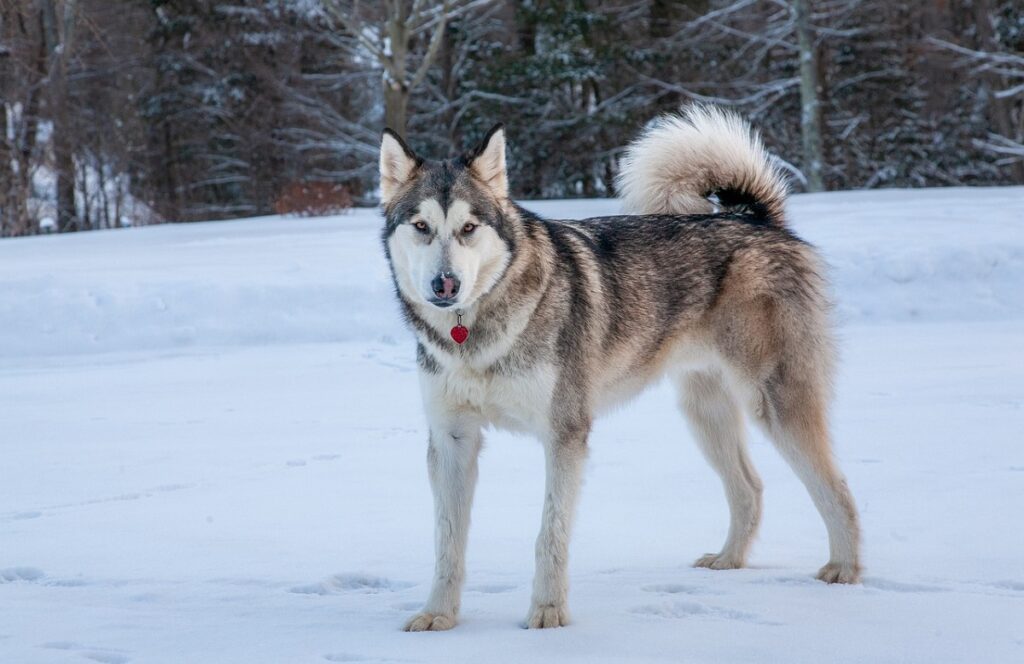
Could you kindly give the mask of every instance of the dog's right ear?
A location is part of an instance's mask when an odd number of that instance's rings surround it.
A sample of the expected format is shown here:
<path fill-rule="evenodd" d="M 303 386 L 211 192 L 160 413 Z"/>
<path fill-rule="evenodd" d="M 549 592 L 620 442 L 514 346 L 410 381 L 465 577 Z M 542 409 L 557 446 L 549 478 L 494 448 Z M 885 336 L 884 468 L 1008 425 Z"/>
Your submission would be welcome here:
<path fill-rule="evenodd" d="M 416 169 L 421 165 L 422 161 L 395 131 L 388 128 L 383 131 L 380 153 L 380 174 L 381 204 L 386 206 L 402 185 L 406 183 Z"/>

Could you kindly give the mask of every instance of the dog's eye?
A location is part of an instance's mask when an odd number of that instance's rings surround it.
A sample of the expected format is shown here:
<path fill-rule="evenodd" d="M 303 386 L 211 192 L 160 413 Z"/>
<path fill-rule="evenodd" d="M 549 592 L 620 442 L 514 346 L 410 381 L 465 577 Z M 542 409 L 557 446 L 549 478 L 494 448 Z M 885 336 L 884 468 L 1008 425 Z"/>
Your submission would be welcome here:
<path fill-rule="evenodd" d="M 416 230 L 422 233 L 426 233 L 429 232 L 429 226 L 423 221 L 416 221 L 413 225 Z"/>
<path fill-rule="evenodd" d="M 470 222 L 467 222 L 462 229 L 463 234 L 470 234 L 474 232 L 478 225 Z"/>

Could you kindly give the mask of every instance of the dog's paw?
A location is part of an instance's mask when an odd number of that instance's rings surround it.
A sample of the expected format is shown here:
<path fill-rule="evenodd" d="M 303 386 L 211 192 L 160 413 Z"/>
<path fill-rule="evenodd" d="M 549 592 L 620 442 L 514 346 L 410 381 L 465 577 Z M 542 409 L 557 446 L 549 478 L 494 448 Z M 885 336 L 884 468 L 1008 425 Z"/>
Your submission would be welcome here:
<path fill-rule="evenodd" d="M 818 580 L 831 584 L 835 583 L 848 584 L 858 583 L 860 580 L 860 570 L 859 566 L 855 564 L 835 562 L 829 562 L 819 570 L 816 576 Z"/>
<path fill-rule="evenodd" d="M 404 631 L 410 632 L 433 631 L 443 631 L 452 629 L 456 623 L 454 616 L 421 612 L 412 617 L 404 626 Z"/>
<path fill-rule="evenodd" d="M 734 558 L 723 553 L 712 554 L 710 553 L 702 556 L 695 561 L 693 566 L 699 568 L 705 568 L 717 570 L 739 569 L 743 567 L 743 561 Z"/>
<path fill-rule="evenodd" d="M 545 604 L 541 605 L 534 605 L 531 609 L 525 625 L 527 629 L 550 628 L 559 627 L 568 625 L 570 621 L 569 613 L 567 607 L 563 604 Z"/>

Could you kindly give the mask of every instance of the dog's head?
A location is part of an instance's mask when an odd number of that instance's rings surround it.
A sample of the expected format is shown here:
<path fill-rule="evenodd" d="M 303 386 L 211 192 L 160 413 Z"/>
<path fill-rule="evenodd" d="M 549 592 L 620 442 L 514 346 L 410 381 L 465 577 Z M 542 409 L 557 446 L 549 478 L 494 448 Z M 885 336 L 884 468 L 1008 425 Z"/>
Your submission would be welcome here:
<path fill-rule="evenodd" d="M 515 244 L 509 211 L 504 132 L 501 125 L 496 125 L 476 148 L 457 158 L 443 161 L 430 161 L 419 158 L 395 132 L 384 130 L 380 155 L 381 200 L 386 220 L 384 239 L 397 284 L 403 295 L 413 303 L 425 303 L 438 308 L 466 309 L 495 286 L 510 263 Z"/>

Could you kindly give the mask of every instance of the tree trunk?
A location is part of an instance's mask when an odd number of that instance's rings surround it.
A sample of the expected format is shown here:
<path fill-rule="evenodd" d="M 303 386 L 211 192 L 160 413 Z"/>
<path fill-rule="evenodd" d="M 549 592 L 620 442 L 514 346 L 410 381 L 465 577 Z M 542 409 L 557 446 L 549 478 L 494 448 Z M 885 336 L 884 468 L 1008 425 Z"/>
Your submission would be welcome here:
<path fill-rule="evenodd" d="M 75 205 L 75 183 L 74 150 L 68 103 L 68 86 L 67 65 L 71 47 L 71 36 L 75 7 L 73 0 L 65 0 L 58 5 L 58 0 L 44 0 L 42 15 L 45 39 L 50 60 L 48 90 L 49 109 L 53 125 L 54 166 L 56 183 L 57 228 L 59 232 L 79 231 Z"/>
<path fill-rule="evenodd" d="M 444 29 L 444 38 L 438 54 L 437 60 L 441 71 L 441 87 L 447 106 L 444 116 L 444 123 L 448 130 L 449 154 L 455 154 L 462 146 L 462 133 L 457 121 L 455 102 L 458 98 L 460 82 L 454 70 L 456 52 L 454 25 L 449 20 Z"/>
<path fill-rule="evenodd" d="M 409 9 L 404 2 L 396 2 L 389 10 L 386 26 L 390 42 L 391 52 L 387 69 L 383 78 L 385 109 L 385 124 L 405 140 L 407 130 L 407 115 L 409 92 L 407 77 L 407 59 L 410 39 L 406 24 Z"/>
<path fill-rule="evenodd" d="M 77 187 L 81 196 L 83 204 L 81 214 L 77 217 L 78 223 L 77 230 L 93 230 L 94 224 L 90 207 L 90 195 L 94 196 L 88 187 L 87 166 L 83 160 L 78 164 L 78 171 L 76 174 L 78 185 Z M 72 190 L 72 195 L 74 194 L 74 190 Z"/>
<path fill-rule="evenodd" d="M 55 168 L 57 195 L 57 223 L 59 232 L 71 232 L 84 229 L 80 228 L 75 203 L 75 170 L 73 148 L 70 138 L 66 109 L 54 120 L 54 140 Z"/>
<path fill-rule="evenodd" d="M 800 92 L 801 102 L 801 128 L 804 166 L 808 191 L 815 192 L 823 190 L 823 161 L 819 81 L 818 80 L 818 58 L 810 23 L 810 0 L 796 0 L 794 4 L 799 47 Z"/>
<path fill-rule="evenodd" d="M 385 126 L 396 132 L 404 139 L 406 138 L 407 124 L 407 113 L 409 92 L 404 82 L 385 79 L 384 84 L 385 116 Z"/>
<path fill-rule="evenodd" d="M 100 208 L 95 223 L 98 228 L 112 228 L 109 207 L 109 197 L 107 189 L 106 166 L 102 159 L 97 159 L 98 163 L 97 175 L 98 177 L 98 196 Z"/>
<path fill-rule="evenodd" d="M 0 237 L 14 235 L 15 217 L 15 200 L 17 184 L 14 171 L 12 167 L 13 153 L 6 134 L 8 122 L 6 102 L 0 101 L 0 151 L 0 192 Z"/>

